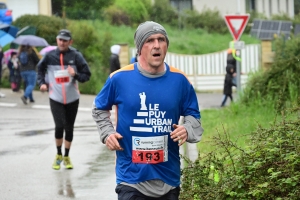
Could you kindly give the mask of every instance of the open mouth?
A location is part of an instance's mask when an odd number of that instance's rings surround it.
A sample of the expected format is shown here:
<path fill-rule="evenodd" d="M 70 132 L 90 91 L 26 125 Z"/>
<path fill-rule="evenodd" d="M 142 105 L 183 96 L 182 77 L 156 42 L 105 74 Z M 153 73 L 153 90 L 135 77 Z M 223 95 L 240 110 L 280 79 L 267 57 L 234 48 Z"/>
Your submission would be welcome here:
<path fill-rule="evenodd" d="M 160 57 L 162 55 L 159 53 L 154 53 L 153 56 L 156 57 Z"/>

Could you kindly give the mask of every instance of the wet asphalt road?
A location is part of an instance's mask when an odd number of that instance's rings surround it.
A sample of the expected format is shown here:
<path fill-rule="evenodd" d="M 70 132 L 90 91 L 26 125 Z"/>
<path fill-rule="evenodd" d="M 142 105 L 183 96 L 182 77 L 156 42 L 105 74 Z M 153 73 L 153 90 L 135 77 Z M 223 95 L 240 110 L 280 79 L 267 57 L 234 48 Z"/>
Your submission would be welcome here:
<path fill-rule="evenodd" d="M 92 199 L 107 200 L 115 200 L 117 197 L 114 191 L 115 185 L 114 162 L 114 152 L 109 151 L 100 141 L 98 133 L 94 122 L 91 116 L 91 106 L 95 96 L 91 95 L 81 95 L 79 110 L 75 124 L 74 137 L 70 153 L 71 158 L 74 166 L 73 170 L 64 169 L 63 164 L 60 170 L 53 170 L 51 167 L 56 153 L 56 149 L 54 141 L 54 125 L 49 106 L 48 94 L 34 91 L 34 96 L 36 103 L 25 105 L 20 100 L 21 93 L 13 93 L 8 89 L 1 89 L 0 92 L 5 94 L 6 98 L 0 98 L 0 200 L 26 200 L 81 199 L 88 200 Z M 222 94 L 218 93 L 210 93 L 208 94 L 198 94 L 200 109 L 213 108 L 218 108 L 222 98 Z"/>

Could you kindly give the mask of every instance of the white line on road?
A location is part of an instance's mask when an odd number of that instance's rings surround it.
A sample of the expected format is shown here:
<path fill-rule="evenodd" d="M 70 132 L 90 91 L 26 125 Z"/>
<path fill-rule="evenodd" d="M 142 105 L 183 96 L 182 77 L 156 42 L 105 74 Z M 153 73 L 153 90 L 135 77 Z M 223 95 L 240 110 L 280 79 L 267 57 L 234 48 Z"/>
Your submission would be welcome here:
<path fill-rule="evenodd" d="M 37 109 L 50 109 L 50 106 L 48 105 L 33 105 L 32 108 Z M 78 111 L 80 111 L 91 112 L 92 110 L 92 108 L 80 107 L 79 106 Z"/>
<path fill-rule="evenodd" d="M 48 109 L 49 111 L 50 107 L 49 105 L 32 105 L 31 108 L 36 109 Z M 19 104 L 15 103 L 6 103 L 0 102 L 0 107 L 15 107 Z M 92 110 L 92 108 L 83 107 L 79 107 L 78 110 L 78 111 L 91 112 Z"/>
<path fill-rule="evenodd" d="M 14 107 L 18 104 L 14 103 L 0 103 L 0 106 L 7 107 Z"/>
<path fill-rule="evenodd" d="M 50 106 L 46 105 L 33 105 L 32 108 L 39 109 L 50 109 Z"/>

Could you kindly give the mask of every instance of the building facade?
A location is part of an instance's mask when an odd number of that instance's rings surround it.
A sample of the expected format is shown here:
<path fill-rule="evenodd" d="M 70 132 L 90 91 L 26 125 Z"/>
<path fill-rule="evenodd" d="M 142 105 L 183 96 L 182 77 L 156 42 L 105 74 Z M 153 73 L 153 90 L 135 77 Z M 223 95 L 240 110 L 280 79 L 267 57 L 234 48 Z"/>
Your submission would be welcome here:
<path fill-rule="evenodd" d="M 264 14 L 268 19 L 273 15 L 278 15 L 285 14 L 291 18 L 294 18 L 294 0 L 170 0 L 171 5 L 177 10 L 192 9 L 197 10 L 199 13 L 205 9 L 209 9 L 213 10 L 215 9 L 219 11 L 221 15 L 230 14 L 244 14 L 250 11 L 255 11 Z"/>
<path fill-rule="evenodd" d="M 2 0 L 2 2 L 6 3 L 8 8 L 12 10 L 12 12 L 13 20 L 14 20 L 23 15 L 27 14 L 31 14 L 38 15 L 38 14 L 50 16 L 52 15 L 51 0 Z"/>

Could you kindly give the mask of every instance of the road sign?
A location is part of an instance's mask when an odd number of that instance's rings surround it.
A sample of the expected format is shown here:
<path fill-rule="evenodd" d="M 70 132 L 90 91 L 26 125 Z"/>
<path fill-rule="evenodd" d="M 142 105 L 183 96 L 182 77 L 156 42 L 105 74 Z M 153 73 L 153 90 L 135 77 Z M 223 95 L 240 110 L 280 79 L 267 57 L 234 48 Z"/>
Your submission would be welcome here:
<path fill-rule="evenodd" d="M 240 15 L 225 15 L 225 21 L 234 39 L 237 41 L 239 40 L 244 30 L 249 19 L 249 14 L 242 14 Z"/>
<path fill-rule="evenodd" d="M 238 41 L 234 42 L 234 48 L 237 49 L 244 49 L 245 47 L 245 42 L 243 41 Z"/>

